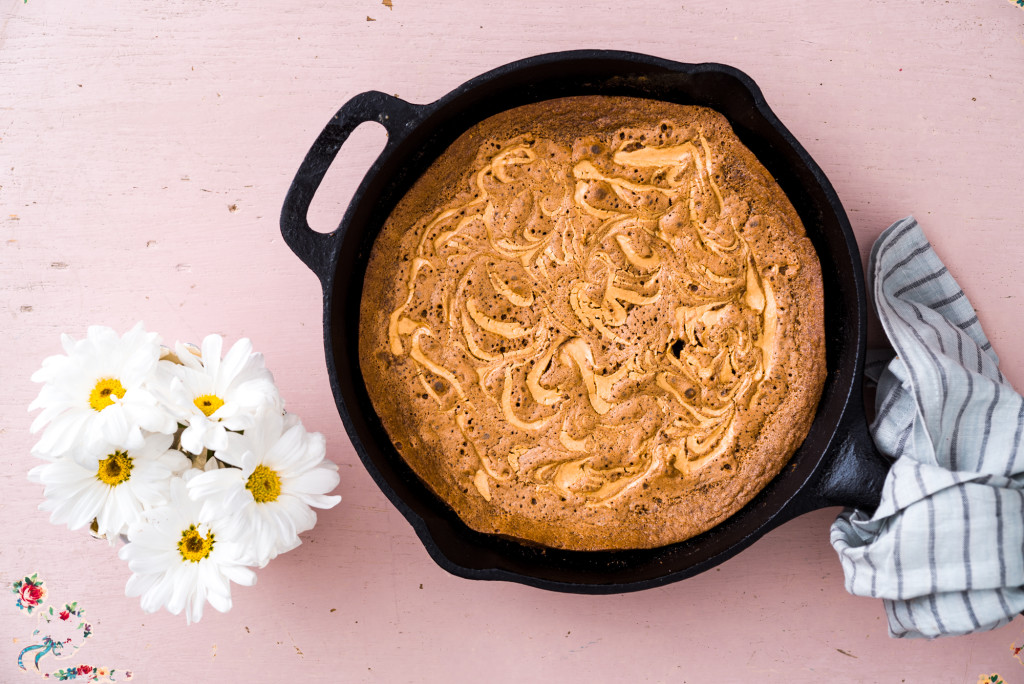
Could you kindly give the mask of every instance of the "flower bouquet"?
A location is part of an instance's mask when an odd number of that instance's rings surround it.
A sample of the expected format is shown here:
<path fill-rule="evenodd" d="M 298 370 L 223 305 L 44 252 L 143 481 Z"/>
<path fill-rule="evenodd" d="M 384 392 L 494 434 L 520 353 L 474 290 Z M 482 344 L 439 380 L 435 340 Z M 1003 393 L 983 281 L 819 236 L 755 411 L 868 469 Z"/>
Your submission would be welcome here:
<path fill-rule="evenodd" d="M 118 552 L 131 571 L 125 595 L 141 597 L 141 607 L 149 613 L 164 607 L 176 616 L 184 610 L 187 622 L 199 621 L 206 603 L 223 612 L 231 607 L 230 584 L 253 585 L 256 569 L 302 543 L 298 535 L 316 525 L 315 508 L 331 508 L 341 497 L 327 495 L 339 484 L 337 466 L 326 460 L 324 436 L 306 431 L 297 417 L 286 412 L 273 378 L 247 338 L 238 341 L 222 356 L 223 341 L 219 335 L 206 336 L 200 348 L 178 342 L 172 349 L 161 346 L 159 336 L 137 325 L 121 337 L 108 327 L 91 326 L 83 340 L 62 336 L 65 354 L 48 357 L 31 379 L 44 385 L 29 410 L 42 409 L 30 429 L 43 432 L 32 453 L 45 462 L 29 471 L 29 480 L 45 486 L 41 510 L 51 511 L 51 522 L 76 530 L 89 527 L 95 536 L 125 543 Z"/>

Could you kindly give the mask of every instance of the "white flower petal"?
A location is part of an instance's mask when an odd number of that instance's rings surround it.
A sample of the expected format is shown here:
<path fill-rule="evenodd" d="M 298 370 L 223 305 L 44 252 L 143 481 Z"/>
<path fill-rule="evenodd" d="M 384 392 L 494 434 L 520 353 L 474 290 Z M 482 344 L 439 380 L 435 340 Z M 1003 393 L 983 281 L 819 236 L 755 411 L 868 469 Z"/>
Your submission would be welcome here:
<path fill-rule="evenodd" d="M 213 451 L 219 451 L 227 447 L 228 443 L 227 433 L 224 427 L 218 423 L 210 421 L 205 434 L 204 444 L 207 448 Z"/>
<path fill-rule="evenodd" d="M 182 433 L 180 437 L 180 445 L 183 450 L 192 454 L 200 454 L 203 449 L 203 430 L 204 424 L 198 420 L 195 424 L 189 425 Z"/>
<path fill-rule="evenodd" d="M 201 360 L 192 351 L 192 347 L 177 341 L 175 348 L 176 355 L 181 364 L 188 368 L 196 370 L 202 370 L 202 365 Z M 169 365 L 178 366 L 170 362 L 165 362 Z"/>
<path fill-rule="evenodd" d="M 220 594 L 210 591 L 207 596 L 207 601 L 218 611 L 224 613 L 231 609 L 232 605 L 232 600 L 229 594 Z"/>
<path fill-rule="evenodd" d="M 222 468 L 205 472 L 191 480 L 188 484 L 189 495 L 193 500 L 201 502 L 203 506 L 203 517 L 207 519 L 219 516 L 228 516 L 235 513 L 245 502 L 234 495 L 235 490 L 244 491 L 244 480 L 239 470 L 234 468 Z"/>
<path fill-rule="evenodd" d="M 167 610 L 173 614 L 178 614 L 185 608 L 190 596 L 196 589 L 198 577 L 198 564 L 191 562 L 173 564 L 168 571 L 168 577 L 173 583 L 172 593 L 167 602 Z"/>
<path fill-rule="evenodd" d="M 247 338 L 241 338 L 234 344 L 225 356 L 219 370 L 220 374 L 214 373 L 212 374 L 226 381 L 224 385 L 225 389 L 231 382 L 235 378 L 246 369 L 252 355 L 252 346 L 251 341 Z"/>
<path fill-rule="evenodd" d="M 300 499 L 292 495 L 280 497 L 278 502 L 285 511 L 292 522 L 295 530 L 296 535 L 313 528 L 316 522 L 316 513 Z"/>
<path fill-rule="evenodd" d="M 205 585 L 201 582 L 197 582 L 194 590 L 189 599 L 189 604 L 186 608 L 186 618 L 187 624 L 200 621 L 203 614 L 203 609 L 207 600 Z"/>
<path fill-rule="evenodd" d="M 158 573 L 180 561 L 180 553 L 176 549 L 168 551 L 163 551 L 149 555 L 145 554 L 141 554 L 134 558 L 129 563 L 129 569 L 137 575 L 150 575 L 154 573 Z"/>
<path fill-rule="evenodd" d="M 122 444 L 127 440 L 131 427 L 126 415 L 124 408 L 120 403 L 116 402 L 99 413 L 97 420 L 102 438 L 108 443 L 117 444 Z"/>
<path fill-rule="evenodd" d="M 212 334 L 205 337 L 202 343 L 202 361 L 204 369 L 210 377 L 216 378 L 221 361 L 221 355 L 223 344 L 223 340 L 220 335 Z"/>
<path fill-rule="evenodd" d="M 89 422 L 92 418 L 91 413 L 95 413 L 92 409 L 67 411 L 55 417 L 47 426 L 35 448 L 37 450 L 55 456 L 59 456 L 65 453 L 82 440 L 84 435 L 88 433 Z"/>
<path fill-rule="evenodd" d="M 226 565 L 221 568 L 222 574 L 234 583 L 245 586 L 253 586 L 256 582 L 256 575 L 254 571 L 248 567 L 239 564 L 233 565 Z"/>
<path fill-rule="evenodd" d="M 340 479 L 336 471 L 324 468 L 315 468 L 288 480 L 289 490 L 299 494 L 321 495 L 331 491 L 339 484 Z"/>
<path fill-rule="evenodd" d="M 156 585 L 160 578 L 160 575 L 148 574 L 140 575 L 132 574 L 126 584 L 125 595 L 128 597 L 137 597 L 149 591 Z M 123 560 L 124 554 L 119 552 L 119 555 Z M 123 552 L 126 547 L 122 547 L 120 552 Z"/>
<path fill-rule="evenodd" d="M 174 580 L 167 571 L 157 576 L 157 579 L 147 592 L 141 595 L 140 604 L 144 611 L 152 613 L 167 605 L 169 602 L 174 589 Z M 174 611 L 169 611 L 173 614 L 179 614 Z"/>
<path fill-rule="evenodd" d="M 330 496 L 311 494 L 297 494 L 296 496 L 307 505 L 318 508 L 325 509 L 331 508 L 337 505 L 341 500 L 341 496 L 337 495 Z"/>

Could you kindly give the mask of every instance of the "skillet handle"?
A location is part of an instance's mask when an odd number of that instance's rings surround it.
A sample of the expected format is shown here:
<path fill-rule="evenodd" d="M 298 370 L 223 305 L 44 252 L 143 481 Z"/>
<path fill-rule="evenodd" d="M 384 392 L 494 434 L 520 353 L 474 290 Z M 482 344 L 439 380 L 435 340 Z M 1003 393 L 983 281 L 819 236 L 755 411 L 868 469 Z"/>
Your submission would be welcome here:
<path fill-rule="evenodd" d="M 332 259 L 342 228 L 329 233 L 319 233 L 308 225 L 307 214 L 310 204 L 328 169 L 353 130 L 362 123 L 374 121 L 383 125 L 389 137 L 381 156 L 388 151 L 417 118 L 419 107 L 396 97 L 377 91 L 368 91 L 355 96 L 343 105 L 319 135 L 299 167 L 284 201 L 280 221 L 281 232 L 285 241 L 297 256 L 317 275 L 323 285 L 331 274 Z"/>
<path fill-rule="evenodd" d="M 803 512 L 831 506 L 853 507 L 872 515 L 879 505 L 883 485 L 891 463 L 877 448 L 869 431 L 867 422 L 861 411 L 851 410 L 841 423 L 838 430 L 834 456 L 828 466 L 815 483 L 806 501 Z"/>

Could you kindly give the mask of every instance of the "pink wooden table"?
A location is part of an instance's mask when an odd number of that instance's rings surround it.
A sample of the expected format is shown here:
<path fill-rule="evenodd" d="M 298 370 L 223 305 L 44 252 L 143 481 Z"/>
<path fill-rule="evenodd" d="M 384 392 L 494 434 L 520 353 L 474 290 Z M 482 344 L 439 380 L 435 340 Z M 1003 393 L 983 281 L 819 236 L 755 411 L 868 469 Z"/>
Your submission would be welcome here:
<path fill-rule="evenodd" d="M 75 660 L 134 671 L 136 681 L 497 682 L 969 682 L 998 671 L 1008 683 L 1024 682 L 1024 669 L 1010 649 L 1024 640 L 1024 619 L 991 633 L 934 642 L 890 640 L 880 602 L 848 596 L 826 532 L 836 510 L 819 511 L 787 524 L 712 572 L 659 589 L 618 596 L 564 596 L 512 584 L 471 582 L 448 575 L 431 561 L 408 525 L 372 484 L 345 436 L 330 393 L 323 359 L 319 284 L 279 238 L 278 213 L 291 177 L 312 140 L 339 105 L 355 93 L 376 88 L 415 102 L 430 102 L 479 72 L 534 53 L 589 47 L 635 50 L 681 61 L 716 61 L 735 65 L 758 81 L 769 103 L 824 169 L 844 202 L 863 251 L 892 220 L 913 212 L 973 302 L 1012 383 L 1024 389 L 1023 326 L 1024 10 L 1005 0 L 860 2 L 551 0 L 494 3 L 349 0 L 340 3 L 263 0 L 154 0 L 136 3 L 84 0 L 1 0 L 0 16 L 0 297 L 5 324 L 0 340 L 0 586 L 35 571 L 45 578 L 53 598 L 85 605 L 95 633 Z M 80 337 L 91 322 L 126 329 L 138 319 L 168 339 L 199 340 L 208 332 L 250 337 L 266 357 L 291 410 L 328 439 L 329 455 L 341 468 L 343 503 L 323 515 L 302 546 L 260 570 L 257 586 L 234 590 L 235 608 L 187 628 L 183 617 L 145 613 L 122 590 L 130 572 L 107 545 L 50 524 L 37 508 L 42 489 L 26 481 L 32 443 L 26 407 L 38 390 L 28 378 L 44 356 L 58 352 L 61 331 Z M 381 129 L 364 125 L 336 163 L 310 214 L 316 227 L 333 229 L 357 180 L 384 140 Z M 0 594 L 0 682 L 33 682 L 15 663 L 35 623 Z"/>

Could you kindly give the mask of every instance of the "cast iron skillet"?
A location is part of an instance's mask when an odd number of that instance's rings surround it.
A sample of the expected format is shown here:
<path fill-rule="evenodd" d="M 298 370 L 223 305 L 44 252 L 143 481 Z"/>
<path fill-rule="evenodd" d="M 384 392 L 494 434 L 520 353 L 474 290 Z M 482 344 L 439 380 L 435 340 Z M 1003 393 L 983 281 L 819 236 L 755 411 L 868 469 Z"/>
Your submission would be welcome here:
<path fill-rule="evenodd" d="M 418 106 L 377 91 L 354 96 L 332 118 L 304 158 L 284 202 L 280 225 L 287 244 L 317 274 L 323 287 L 325 352 L 330 380 L 340 416 L 360 458 L 380 488 L 409 521 L 435 561 L 451 573 L 468 578 L 514 581 L 547 589 L 581 593 L 616 593 L 658 586 L 695 575 L 726 560 L 775 527 L 807 511 L 838 504 L 874 511 L 888 465 L 874 448 L 862 413 L 861 377 L 864 362 L 867 312 L 861 262 L 849 222 L 834 190 L 818 166 L 769 109 L 755 83 L 741 71 L 719 64 L 682 64 L 640 54 L 604 51 L 574 51 L 535 56 L 496 69 L 465 83 L 434 103 Z M 744 508 L 714 529 L 687 541 L 651 550 L 583 552 L 547 549 L 473 531 L 421 483 L 396 452 L 371 405 L 358 364 L 358 324 L 362 284 L 372 243 L 394 206 L 423 171 L 465 130 L 499 111 L 547 99 L 592 94 L 630 96 L 709 106 L 725 114 L 740 138 L 775 177 L 796 208 L 819 255 L 824 279 L 828 377 L 811 431 L 786 468 Z M 355 126 L 369 121 L 381 123 L 389 134 L 386 145 L 361 182 L 337 230 L 326 235 L 309 229 L 307 209 L 330 164 Z"/>

